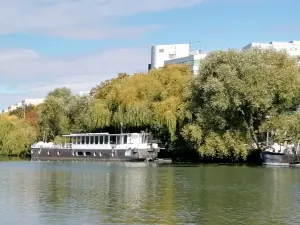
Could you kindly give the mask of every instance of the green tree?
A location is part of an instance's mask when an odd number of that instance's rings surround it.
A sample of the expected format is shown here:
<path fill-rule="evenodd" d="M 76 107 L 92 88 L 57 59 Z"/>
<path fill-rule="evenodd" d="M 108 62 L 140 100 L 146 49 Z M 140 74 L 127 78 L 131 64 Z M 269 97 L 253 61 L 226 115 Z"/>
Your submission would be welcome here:
<path fill-rule="evenodd" d="M 286 114 L 276 115 L 272 117 L 267 120 L 261 125 L 260 130 L 262 132 L 270 132 L 270 135 L 273 140 L 280 143 L 284 143 L 284 142 L 287 138 L 291 139 L 294 143 L 298 141 L 300 138 L 300 112 L 296 112 L 289 114 L 291 113 Z"/>
<path fill-rule="evenodd" d="M 273 116 L 296 108 L 299 104 L 300 96 L 299 87 L 300 81 L 299 70 L 296 65 L 295 60 L 289 57 L 286 53 L 269 50 L 265 50 L 253 49 L 254 50 L 240 51 L 214 52 L 202 63 L 199 75 L 192 80 L 186 95 L 187 104 L 186 109 L 192 115 L 183 129 L 182 134 L 188 142 L 192 145 L 204 156 L 220 158 L 233 158 L 246 157 L 252 144 L 256 142 L 255 133 L 265 121 L 267 115 Z"/>
<path fill-rule="evenodd" d="M 69 113 L 71 105 L 73 104 L 74 98 L 70 89 L 64 88 L 58 88 L 48 93 L 45 102 L 41 105 L 39 115 L 39 121 L 40 125 L 41 133 L 46 133 L 48 138 L 52 140 L 57 136 L 61 135 L 70 131 L 70 117 Z"/>
<path fill-rule="evenodd" d="M 35 128 L 27 122 L 22 119 L 17 118 L 16 116 L 2 115 L 0 118 L 0 155 L 13 156 L 18 156 L 23 155 L 27 153 L 31 144 L 35 141 L 37 136 Z"/>

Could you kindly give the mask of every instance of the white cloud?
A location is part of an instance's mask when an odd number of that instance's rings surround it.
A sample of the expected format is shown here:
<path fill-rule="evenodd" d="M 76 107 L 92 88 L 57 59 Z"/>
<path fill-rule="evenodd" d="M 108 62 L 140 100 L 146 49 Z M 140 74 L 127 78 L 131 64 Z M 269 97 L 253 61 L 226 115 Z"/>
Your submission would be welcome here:
<path fill-rule="evenodd" d="M 72 89 L 72 91 L 76 92 L 89 90 L 96 85 L 105 79 L 109 79 L 115 76 L 120 72 L 125 72 L 130 73 L 147 71 L 147 65 L 150 59 L 150 54 L 148 49 L 118 49 L 110 50 L 97 54 L 92 54 L 75 58 L 63 59 L 51 59 L 43 57 L 33 50 L 25 49 L 13 50 L 0 51 L 0 75 L 1 85 L 0 87 L 1 107 L 7 106 L 15 103 L 25 98 L 37 98 L 44 97 L 52 89 L 65 86 Z"/>
<path fill-rule="evenodd" d="M 118 26 L 118 22 L 123 17 L 140 13 L 166 10 L 183 7 L 190 7 L 203 1 L 201 0 L 147 0 L 25 0 L 11 0 L 7 1 L 3 1 L 0 6 L 0 34 L 17 33 L 32 33 L 77 38 L 96 38 L 109 37 L 113 35 L 123 35 L 127 33 L 123 31 L 129 29 L 128 32 L 135 32 L 139 33 L 146 30 L 156 28 L 156 25 L 145 25 L 145 27 L 122 27 Z"/>
<path fill-rule="evenodd" d="M 130 38 L 151 30 L 162 28 L 164 24 L 153 24 L 137 25 L 133 23 L 129 26 L 120 25 L 121 20 L 126 17 L 142 13 L 160 11 L 193 6 L 202 2 L 203 0 L 109 0 L 10 0 L 0 2 L 0 34 L 33 34 L 85 39 L 96 39 L 114 37 L 124 37 Z M 121 71 L 130 73 L 147 70 L 147 65 L 150 59 L 148 49 L 119 49 L 111 50 L 100 53 L 65 59 L 60 58 L 54 59 L 44 57 L 33 49 L 18 49 L 0 50 L 0 107 L 8 106 L 27 97 L 43 97 L 51 90 L 57 87 L 67 86 L 75 92 L 88 90 L 101 81 L 112 77 Z"/>

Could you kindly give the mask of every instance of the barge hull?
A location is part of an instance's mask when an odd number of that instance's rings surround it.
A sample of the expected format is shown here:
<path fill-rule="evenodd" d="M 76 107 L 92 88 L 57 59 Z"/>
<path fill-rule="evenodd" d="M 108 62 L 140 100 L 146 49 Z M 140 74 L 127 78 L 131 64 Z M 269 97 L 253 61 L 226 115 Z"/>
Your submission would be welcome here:
<path fill-rule="evenodd" d="M 265 165 L 272 165 L 285 166 L 289 166 L 287 165 L 298 163 L 300 159 L 300 155 L 292 154 L 277 153 L 267 152 L 262 152 L 261 155 L 262 164 Z"/>
<path fill-rule="evenodd" d="M 31 160 L 54 160 L 69 161 L 67 160 L 76 161 L 143 161 L 147 159 L 154 160 L 157 156 L 158 152 L 150 149 L 140 149 L 136 150 L 120 149 L 80 149 L 58 148 L 51 148 L 53 149 L 45 148 L 39 148 L 33 149 L 32 147 L 31 152 Z"/>

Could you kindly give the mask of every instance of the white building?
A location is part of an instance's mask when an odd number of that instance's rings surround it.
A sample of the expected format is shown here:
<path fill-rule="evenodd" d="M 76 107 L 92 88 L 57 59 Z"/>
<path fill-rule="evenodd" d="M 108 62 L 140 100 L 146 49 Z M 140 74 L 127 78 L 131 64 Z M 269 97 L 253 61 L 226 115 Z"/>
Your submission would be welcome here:
<path fill-rule="evenodd" d="M 193 74 L 199 74 L 200 65 L 200 61 L 204 59 L 205 59 L 208 54 L 208 52 L 196 51 L 195 52 L 191 52 L 189 56 L 179 58 L 168 60 L 167 59 L 164 63 L 165 65 L 176 64 L 186 64 L 190 65 L 190 68 Z"/>
<path fill-rule="evenodd" d="M 12 105 L 8 107 L 7 111 L 10 112 L 17 109 L 19 107 L 16 105 Z"/>
<path fill-rule="evenodd" d="M 82 96 L 89 96 L 90 95 L 90 91 L 81 91 L 77 93 L 79 94 L 77 95 Z"/>
<path fill-rule="evenodd" d="M 177 64 L 186 64 L 190 65 L 191 70 L 193 74 L 197 74 L 199 73 L 200 61 L 206 57 L 208 53 L 199 50 L 193 51 L 191 51 L 191 45 L 189 44 L 172 44 L 170 45 L 160 45 L 152 46 L 151 49 L 151 64 L 148 65 L 148 69 L 157 69 L 164 66 L 164 65 Z"/>
<path fill-rule="evenodd" d="M 265 43 L 253 42 L 243 47 L 243 50 L 245 50 L 253 48 L 268 49 L 272 49 L 280 51 L 286 51 L 290 56 L 295 57 L 298 59 L 298 65 L 300 62 L 300 41 L 292 40 L 294 41 L 286 42 L 275 42 Z"/>
<path fill-rule="evenodd" d="M 157 69 L 164 66 L 164 62 L 171 59 L 179 58 L 189 56 L 190 50 L 190 44 L 173 44 L 169 45 L 156 45 L 151 47 L 151 64 L 149 64 L 149 69 Z"/>
<path fill-rule="evenodd" d="M 25 99 L 20 102 L 14 105 L 9 106 L 9 107 L 3 110 L 2 109 L 2 113 L 6 113 L 10 112 L 19 108 L 24 108 L 22 107 L 31 105 L 36 106 L 44 102 L 44 99 Z"/>
<path fill-rule="evenodd" d="M 25 99 L 23 100 L 22 101 L 22 106 L 25 106 L 23 105 L 27 106 L 31 105 L 35 106 L 40 104 L 44 102 L 44 99 Z"/>

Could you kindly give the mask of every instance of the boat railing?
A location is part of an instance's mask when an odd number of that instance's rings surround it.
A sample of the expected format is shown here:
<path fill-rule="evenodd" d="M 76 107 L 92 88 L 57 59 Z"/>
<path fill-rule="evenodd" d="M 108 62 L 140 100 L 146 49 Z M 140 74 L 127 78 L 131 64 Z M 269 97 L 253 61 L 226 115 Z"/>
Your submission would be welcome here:
<path fill-rule="evenodd" d="M 50 143 L 36 143 L 32 145 L 31 146 L 31 147 L 38 148 L 56 149 L 58 148 L 59 149 L 65 148 L 70 149 L 72 149 L 72 143 L 62 143 L 58 144 Z"/>
<path fill-rule="evenodd" d="M 64 148 L 71 149 L 72 147 L 72 143 L 62 143 L 64 144 L 60 144 L 60 148 Z"/>

